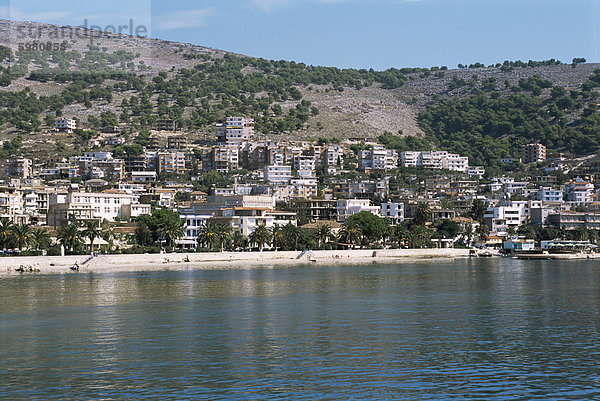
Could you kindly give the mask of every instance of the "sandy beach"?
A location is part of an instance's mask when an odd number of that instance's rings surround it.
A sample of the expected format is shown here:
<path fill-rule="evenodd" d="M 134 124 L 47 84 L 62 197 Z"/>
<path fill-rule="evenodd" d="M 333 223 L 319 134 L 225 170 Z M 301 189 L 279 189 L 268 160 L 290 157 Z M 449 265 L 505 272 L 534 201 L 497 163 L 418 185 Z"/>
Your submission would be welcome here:
<path fill-rule="evenodd" d="M 310 265 L 355 264 L 406 262 L 430 259 L 449 259 L 469 256 L 469 249 L 388 249 L 379 250 L 309 251 L 303 254 L 298 251 L 260 252 L 183 253 L 119 255 L 99 255 L 88 261 L 90 255 L 66 256 L 4 257 L 0 259 L 0 275 L 21 274 L 16 270 L 21 266 L 42 274 L 51 274 L 74 273 L 70 268 L 77 263 L 79 267 L 79 273 L 86 272 L 108 273 L 114 272 L 206 269 L 240 269 L 294 265 Z"/>

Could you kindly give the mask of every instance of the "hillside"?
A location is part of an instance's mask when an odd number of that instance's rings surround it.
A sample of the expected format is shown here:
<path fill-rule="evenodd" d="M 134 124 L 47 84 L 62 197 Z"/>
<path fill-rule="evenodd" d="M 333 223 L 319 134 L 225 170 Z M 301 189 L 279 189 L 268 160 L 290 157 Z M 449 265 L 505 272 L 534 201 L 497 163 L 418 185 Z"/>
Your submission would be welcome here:
<path fill-rule="evenodd" d="M 563 64 L 555 61 L 499 64 L 487 67 L 477 63 L 467 68 L 403 68 L 380 71 L 315 67 L 293 62 L 257 59 L 195 45 L 106 33 L 82 30 L 65 37 L 65 27 L 29 22 L 0 21 L 0 63 L 0 139 L 22 138 L 23 151 L 41 159 L 53 151 L 77 152 L 85 147 L 91 133 L 68 136 L 44 133 L 56 115 L 78 118 L 85 129 L 99 130 L 104 126 L 120 125 L 127 136 L 134 135 L 141 129 L 153 127 L 158 118 L 172 118 L 193 141 L 213 138 L 213 123 L 227 115 L 240 114 L 255 118 L 259 136 L 283 139 L 346 138 L 376 138 L 385 131 L 424 137 L 435 146 L 468 153 L 478 164 L 488 164 L 490 158 L 515 156 L 516 149 L 506 147 L 507 143 L 536 140 L 551 141 L 548 148 L 578 153 L 598 150 L 600 134 L 596 127 L 597 85 L 582 87 L 600 65 L 588 64 Z M 520 106 L 500 104 L 498 99 L 511 99 L 503 103 L 522 101 L 532 99 L 531 110 L 515 119 L 510 116 Z M 466 150 L 480 135 L 479 148 L 504 146 L 502 153 Z M 494 118 L 508 121 L 499 130 L 483 123 L 494 112 Z M 39 45 L 50 41 L 58 50 L 40 50 Z M 449 121 L 457 118 L 466 123 L 449 130 Z M 524 118 L 538 121 L 537 127 L 524 126 Z M 552 138 L 536 137 L 550 129 L 554 130 Z M 566 135 L 571 142 L 555 140 Z M 485 108 L 477 107 L 489 101 Z M 555 87 L 564 88 L 559 94 Z"/>

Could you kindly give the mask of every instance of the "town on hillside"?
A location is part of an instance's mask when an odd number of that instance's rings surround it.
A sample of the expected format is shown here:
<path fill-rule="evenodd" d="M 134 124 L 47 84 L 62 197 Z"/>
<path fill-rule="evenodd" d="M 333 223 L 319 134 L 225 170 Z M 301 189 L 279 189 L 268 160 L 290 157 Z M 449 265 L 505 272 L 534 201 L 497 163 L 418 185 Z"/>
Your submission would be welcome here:
<path fill-rule="evenodd" d="M 0 240 L 3 254 L 51 254 L 102 252 L 133 253 L 201 250 L 284 250 L 370 248 L 448 248 L 457 247 L 504 248 L 511 252 L 555 245 L 593 250 L 600 230 L 600 191 L 594 184 L 600 172 L 600 160 L 594 156 L 576 159 L 561 154 L 547 155 L 545 145 L 533 142 L 522 147 L 520 159 L 505 159 L 500 162 L 525 168 L 514 168 L 515 174 L 490 177 L 482 166 L 471 166 L 467 157 L 441 150 L 415 149 L 401 152 L 359 137 L 342 141 L 320 138 L 313 142 L 256 140 L 253 120 L 242 116 L 231 116 L 216 124 L 214 141 L 190 143 L 172 120 L 159 120 L 153 130 L 139 133 L 135 142 L 127 145 L 117 126 L 104 129 L 95 150 L 68 157 L 50 156 L 42 166 L 16 154 L 0 160 Z M 54 123 L 53 131 L 70 133 L 78 129 L 78 120 L 59 117 Z"/>

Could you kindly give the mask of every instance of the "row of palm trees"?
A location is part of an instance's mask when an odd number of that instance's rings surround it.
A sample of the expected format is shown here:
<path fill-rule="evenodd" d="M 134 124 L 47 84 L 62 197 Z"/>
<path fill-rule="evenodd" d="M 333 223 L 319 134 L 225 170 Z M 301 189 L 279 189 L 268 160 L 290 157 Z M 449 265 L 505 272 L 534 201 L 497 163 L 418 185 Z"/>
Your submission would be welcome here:
<path fill-rule="evenodd" d="M 233 231 L 229 225 L 223 224 L 214 224 L 207 221 L 199 231 L 197 239 L 198 246 L 207 249 L 217 249 L 222 252 L 225 248 L 234 250 L 245 249 L 255 247 L 262 251 L 265 247 L 269 246 L 276 250 L 283 249 L 292 249 L 297 250 L 308 245 L 323 247 L 328 243 L 344 246 L 353 246 L 360 243 L 362 236 L 360 228 L 352 225 L 343 225 L 336 237 L 328 225 L 319 225 L 314 233 L 302 229 L 292 224 L 278 225 L 268 228 L 264 225 L 258 225 L 246 238 L 240 231 Z"/>
<path fill-rule="evenodd" d="M 33 249 L 37 250 L 46 249 L 51 245 L 51 239 L 47 231 L 39 228 L 33 228 L 29 225 L 25 224 L 15 224 L 6 218 L 0 220 L 0 245 L 3 250 L 16 248 L 21 251 L 25 249 Z"/>
<path fill-rule="evenodd" d="M 48 231 L 41 228 L 34 227 L 27 224 L 16 224 L 6 218 L 0 220 L 0 247 L 3 249 L 34 250 L 48 250 L 52 245 L 52 239 Z M 71 221 L 70 223 L 59 228 L 57 234 L 57 243 L 62 245 L 69 250 L 73 251 L 83 243 L 85 238 L 89 239 L 91 250 L 96 239 L 106 235 L 106 230 L 103 230 L 98 221 L 87 221 L 82 225 L 75 221 Z"/>

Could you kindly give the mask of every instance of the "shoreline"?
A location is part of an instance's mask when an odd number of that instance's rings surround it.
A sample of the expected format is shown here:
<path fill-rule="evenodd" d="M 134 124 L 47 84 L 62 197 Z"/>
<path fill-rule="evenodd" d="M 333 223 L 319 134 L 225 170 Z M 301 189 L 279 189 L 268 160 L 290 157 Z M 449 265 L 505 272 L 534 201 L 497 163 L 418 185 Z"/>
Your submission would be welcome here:
<path fill-rule="evenodd" d="M 164 270 L 201 270 L 234 269 L 304 265 L 309 266 L 366 264 L 374 262 L 386 263 L 397 262 L 412 262 L 421 260 L 469 258 L 469 249 L 454 249 L 390 249 L 368 250 L 321 250 L 304 252 L 300 251 L 234 252 L 194 253 L 136 254 L 98 255 L 84 264 L 90 255 L 9 257 L 0 258 L 0 276 L 22 274 L 15 270 L 21 266 L 27 269 L 31 267 L 36 274 L 55 274 L 97 272 L 102 273 L 159 271 Z M 78 272 L 70 269 L 76 263 L 80 266 Z M 28 270 L 25 274 L 31 274 Z"/>

